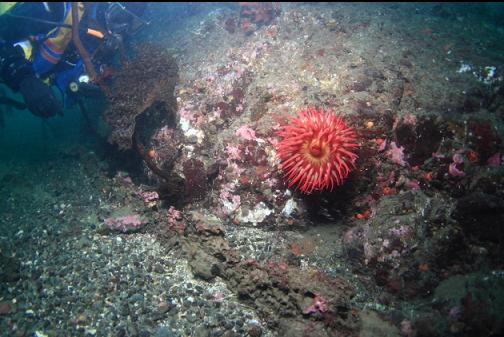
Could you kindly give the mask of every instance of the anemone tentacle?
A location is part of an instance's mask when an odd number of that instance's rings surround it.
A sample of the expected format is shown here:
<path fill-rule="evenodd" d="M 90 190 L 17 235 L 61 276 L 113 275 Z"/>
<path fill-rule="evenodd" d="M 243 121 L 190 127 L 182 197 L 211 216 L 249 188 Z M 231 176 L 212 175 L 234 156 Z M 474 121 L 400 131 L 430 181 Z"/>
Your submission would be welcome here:
<path fill-rule="evenodd" d="M 297 117 L 290 117 L 288 125 L 283 125 L 277 133 L 281 139 L 276 146 L 277 154 L 280 160 L 280 165 L 284 173 L 284 178 L 287 182 L 289 187 L 296 185 L 296 188 L 307 194 L 328 189 L 332 191 L 334 186 L 341 185 L 348 175 L 355 167 L 355 163 L 358 156 L 353 152 L 359 147 L 356 134 L 352 128 L 347 126 L 343 118 L 337 115 L 331 110 L 318 109 L 314 107 L 310 107 L 299 112 Z"/>

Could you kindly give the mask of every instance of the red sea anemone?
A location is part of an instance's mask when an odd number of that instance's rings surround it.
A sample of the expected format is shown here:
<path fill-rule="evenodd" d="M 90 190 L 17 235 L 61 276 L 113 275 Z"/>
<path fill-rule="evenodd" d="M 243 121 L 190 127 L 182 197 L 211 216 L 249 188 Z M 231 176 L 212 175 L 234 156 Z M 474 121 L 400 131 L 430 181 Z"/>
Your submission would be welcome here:
<path fill-rule="evenodd" d="M 356 135 L 352 128 L 348 127 L 343 119 L 339 117 L 331 110 L 318 109 L 311 107 L 300 111 L 298 117 L 290 117 L 290 123 L 282 126 L 277 135 L 282 138 L 276 146 L 284 176 L 290 187 L 296 184 L 301 191 L 307 194 L 328 189 L 332 191 L 335 185 L 340 185 L 354 167 L 357 156 L 353 151 L 359 146 L 356 142 Z"/>

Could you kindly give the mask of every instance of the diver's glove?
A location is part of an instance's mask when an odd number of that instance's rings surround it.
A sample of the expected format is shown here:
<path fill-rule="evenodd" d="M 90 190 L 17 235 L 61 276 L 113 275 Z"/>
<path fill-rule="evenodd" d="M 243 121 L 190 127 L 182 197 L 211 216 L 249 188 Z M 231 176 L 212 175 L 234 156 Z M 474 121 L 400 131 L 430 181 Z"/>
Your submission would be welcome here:
<path fill-rule="evenodd" d="M 25 57 L 23 49 L 19 46 L 13 46 L 0 39 L 0 75 L 5 84 L 13 90 L 18 92 L 21 81 L 30 76 L 35 76 L 32 65 Z"/>
<path fill-rule="evenodd" d="M 35 76 L 31 63 L 25 59 L 24 52 L 20 46 L 13 46 L 8 44 L 4 41 L 0 39 L 0 76 L 3 80 L 12 90 L 21 92 L 30 111 L 35 115 L 46 118 L 58 114 L 62 114 L 62 108 L 60 103 L 54 95 L 51 89 Z"/>
<path fill-rule="evenodd" d="M 25 78 L 20 84 L 19 89 L 20 93 L 23 95 L 25 102 L 29 110 L 35 115 L 43 118 L 47 118 L 57 114 L 62 115 L 62 107 L 60 102 L 54 95 L 51 89 L 38 78 L 34 76 Z"/>

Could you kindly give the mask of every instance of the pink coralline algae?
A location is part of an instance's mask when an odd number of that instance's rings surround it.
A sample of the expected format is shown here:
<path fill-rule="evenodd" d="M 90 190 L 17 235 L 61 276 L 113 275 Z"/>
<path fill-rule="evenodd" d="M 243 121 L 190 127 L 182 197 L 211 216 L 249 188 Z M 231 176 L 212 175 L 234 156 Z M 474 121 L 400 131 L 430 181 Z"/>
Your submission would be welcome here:
<path fill-rule="evenodd" d="M 491 156 L 487 161 L 488 166 L 493 167 L 497 167 L 501 165 L 501 153 L 499 152 Z"/>
<path fill-rule="evenodd" d="M 184 219 L 183 221 L 182 212 L 178 210 L 176 210 L 172 205 L 168 210 L 167 212 L 168 224 L 169 229 L 182 235 L 185 230 L 186 226 Z"/>
<path fill-rule="evenodd" d="M 172 205 L 167 212 L 168 218 L 168 220 L 170 224 L 174 223 L 174 222 L 182 219 L 182 213 L 178 210 L 176 210 Z"/>
<path fill-rule="evenodd" d="M 241 154 L 241 152 L 239 148 L 235 146 L 229 145 L 227 145 L 226 150 L 227 155 L 229 160 L 241 160 L 240 152 Z"/>
<path fill-rule="evenodd" d="M 246 140 L 256 140 L 256 138 L 255 131 L 249 127 L 245 125 L 243 125 L 237 130 L 235 134 L 240 137 L 244 138 Z"/>
<path fill-rule="evenodd" d="M 229 214 L 233 212 L 239 208 L 241 204 L 241 199 L 239 195 L 233 195 L 226 191 L 224 191 L 220 193 L 220 199 L 223 206 L 222 211 L 223 209 L 224 214 Z"/>
<path fill-rule="evenodd" d="M 410 188 L 415 190 L 419 190 L 420 189 L 420 185 L 418 181 L 419 180 L 413 179 L 408 179 L 406 182 L 406 186 Z"/>
<path fill-rule="evenodd" d="M 416 333 L 414 333 L 413 326 L 411 322 L 411 321 L 404 319 L 405 320 L 401 321 L 400 326 L 401 335 L 404 336 L 408 337 L 416 335 Z"/>
<path fill-rule="evenodd" d="M 409 125 L 416 125 L 417 123 L 417 117 L 413 114 L 409 113 L 403 116 L 403 123 Z"/>
<path fill-rule="evenodd" d="M 463 312 L 464 310 L 462 306 L 458 305 L 456 305 L 449 310 L 449 318 L 454 320 L 458 320 L 459 319 L 463 316 Z"/>
<path fill-rule="evenodd" d="M 139 230 L 146 222 L 137 214 L 130 215 L 117 217 L 112 217 L 105 219 L 105 224 L 107 228 L 113 231 L 117 231 L 125 233 L 132 232 Z"/>
<path fill-rule="evenodd" d="M 398 147 L 396 143 L 395 142 L 391 142 L 390 144 L 390 148 L 386 153 L 390 160 L 395 163 L 402 166 L 406 166 L 407 163 L 404 159 L 404 147 L 402 146 Z"/>
<path fill-rule="evenodd" d="M 316 295 L 311 305 L 303 310 L 303 314 L 310 314 L 320 312 L 318 313 L 323 313 L 327 311 L 327 303 L 325 299 L 318 295 Z"/>
<path fill-rule="evenodd" d="M 462 171 L 457 168 L 457 165 L 462 164 L 464 160 L 461 154 L 459 153 L 455 153 L 457 154 L 454 154 L 452 159 L 453 161 L 449 166 L 448 171 L 450 175 L 458 177 L 462 177 L 465 176 L 465 172 Z"/>
<path fill-rule="evenodd" d="M 159 194 L 155 191 L 147 192 L 147 191 L 145 192 L 141 192 L 140 195 L 146 204 L 147 203 L 153 202 L 159 199 Z"/>

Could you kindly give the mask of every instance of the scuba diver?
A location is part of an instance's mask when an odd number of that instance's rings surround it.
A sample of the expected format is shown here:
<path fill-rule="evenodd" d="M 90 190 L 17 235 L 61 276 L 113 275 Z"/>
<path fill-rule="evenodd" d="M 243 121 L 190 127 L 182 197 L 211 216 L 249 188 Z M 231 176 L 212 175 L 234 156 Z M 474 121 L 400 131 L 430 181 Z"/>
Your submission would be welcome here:
<path fill-rule="evenodd" d="M 107 88 L 105 81 L 110 74 L 110 68 L 118 52 L 123 54 L 125 44 L 131 36 L 148 23 L 141 19 L 146 7 L 145 3 L 126 3 L 110 2 L 98 3 L 62 2 L 32 2 L 8 3 L 2 2 L 0 6 L 0 81 L 12 90 L 20 93 L 23 97 L 27 108 L 36 116 L 47 118 L 58 114 L 62 115 L 62 109 L 75 103 L 82 97 L 101 95 Z M 63 100 L 59 100 L 51 88 L 53 84 L 62 92 Z"/>

